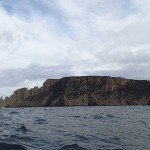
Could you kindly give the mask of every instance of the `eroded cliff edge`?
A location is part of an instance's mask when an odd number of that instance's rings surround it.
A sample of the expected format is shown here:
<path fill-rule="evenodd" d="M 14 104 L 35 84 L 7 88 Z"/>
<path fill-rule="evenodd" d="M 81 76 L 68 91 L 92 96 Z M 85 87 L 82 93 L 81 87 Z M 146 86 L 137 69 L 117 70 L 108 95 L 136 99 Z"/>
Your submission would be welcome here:
<path fill-rule="evenodd" d="M 6 97 L 6 99 L 0 102 L 0 106 L 5 107 L 31 107 L 54 106 L 87 106 L 110 105 L 150 105 L 150 81 L 142 80 L 132 80 L 123 78 L 103 76 L 79 76 L 77 77 L 67 77 L 60 79 L 49 79 L 44 82 L 43 86 L 39 88 L 35 87 L 31 89 L 24 88 L 16 90 L 10 97 Z"/>

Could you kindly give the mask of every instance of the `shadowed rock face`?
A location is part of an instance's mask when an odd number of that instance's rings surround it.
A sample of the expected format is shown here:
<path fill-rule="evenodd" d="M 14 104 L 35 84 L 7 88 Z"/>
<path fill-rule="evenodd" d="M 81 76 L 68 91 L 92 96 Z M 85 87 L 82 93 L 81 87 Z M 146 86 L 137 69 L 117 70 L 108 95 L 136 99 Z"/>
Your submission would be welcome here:
<path fill-rule="evenodd" d="M 38 107 L 47 106 L 87 106 L 110 105 L 150 105 L 150 81 L 140 80 L 131 80 L 122 78 L 103 76 L 105 77 L 95 76 L 80 76 L 78 77 L 67 77 L 60 79 L 50 79 L 46 80 L 41 88 L 36 87 L 31 89 L 24 88 L 16 90 L 11 96 L 6 98 L 5 100 L 0 102 L 0 105 L 6 107 L 30 107 L 34 106 Z"/>

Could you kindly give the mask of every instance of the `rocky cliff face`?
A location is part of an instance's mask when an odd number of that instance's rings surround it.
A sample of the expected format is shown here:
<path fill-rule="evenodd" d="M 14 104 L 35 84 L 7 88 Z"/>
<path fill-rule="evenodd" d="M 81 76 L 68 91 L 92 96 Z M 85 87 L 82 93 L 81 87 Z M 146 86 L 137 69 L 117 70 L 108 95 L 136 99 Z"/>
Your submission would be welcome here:
<path fill-rule="evenodd" d="M 121 78 L 111 77 L 105 76 L 107 77 L 93 76 L 80 76 L 78 77 L 67 77 L 60 79 L 49 79 L 44 82 L 43 86 L 39 88 L 37 87 L 30 89 L 24 88 L 16 90 L 10 97 L 6 97 L 5 100 L 0 102 L 0 105 L 6 107 L 28 107 L 34 106 L 38 107 L 47 106 L 87 106 L 110 105 L 150 105 L 150 81 L 138 80 L 132 80 Z"/>

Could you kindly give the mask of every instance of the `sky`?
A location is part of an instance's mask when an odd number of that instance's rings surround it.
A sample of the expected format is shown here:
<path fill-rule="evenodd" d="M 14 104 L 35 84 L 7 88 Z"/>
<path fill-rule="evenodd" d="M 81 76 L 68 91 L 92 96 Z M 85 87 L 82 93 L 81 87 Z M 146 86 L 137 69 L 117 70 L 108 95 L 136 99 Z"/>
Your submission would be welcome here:
<path fill-rule="evenodd" d="M 150 80 L 150 0 L 68 0 L 0 0 L 0 96 L 4 96 L 12 94 L 14 90 L 22 87 L 26 87 L 30 88 L 36 86 L 42 86 L 43 82 L 48 78 L 59 78 L 67 76 L 88 75 L 107 76 L 122 77 L 132 79 Z"/>

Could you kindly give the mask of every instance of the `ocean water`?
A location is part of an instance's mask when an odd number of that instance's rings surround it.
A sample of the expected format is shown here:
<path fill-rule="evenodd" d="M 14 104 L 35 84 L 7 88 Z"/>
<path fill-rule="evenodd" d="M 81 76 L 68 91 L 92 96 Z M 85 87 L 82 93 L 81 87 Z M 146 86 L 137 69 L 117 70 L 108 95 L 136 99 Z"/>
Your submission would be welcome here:
<path fill-rule="evenodd" d="M 150 150 L 150 106 L 101 106 L 99 107 L 70 107 L 28 108 L 0 108 L 0 150 Z"/>

